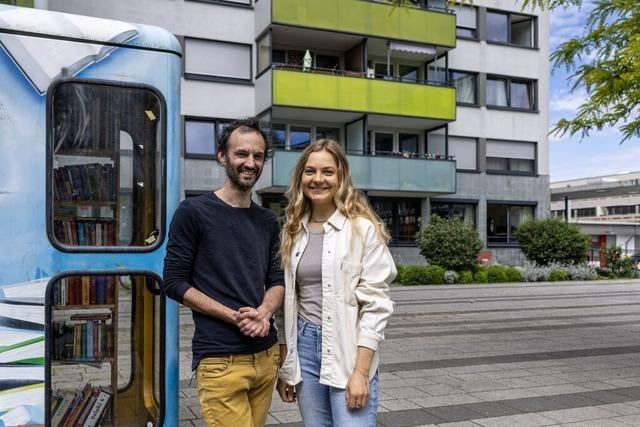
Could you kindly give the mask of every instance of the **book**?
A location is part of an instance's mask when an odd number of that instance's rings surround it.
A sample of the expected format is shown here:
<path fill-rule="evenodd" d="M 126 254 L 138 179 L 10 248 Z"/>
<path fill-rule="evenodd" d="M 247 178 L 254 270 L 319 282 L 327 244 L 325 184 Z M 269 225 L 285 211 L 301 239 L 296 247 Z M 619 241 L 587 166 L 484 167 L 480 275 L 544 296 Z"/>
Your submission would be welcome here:
<path fill-rule="evenodd" d="M 52 414 L 51 419 L 51 426 L 55 427 L 59 426 L 61 422 L 67 413 L 68 410 L 74 400 L 76 395 L 70 392 L 66 392 L 58 397 L 61 401 L 56 409 Z"/>
<path fill-rule="evenodd" d="M 80 416 L 84 408 L 91 396 L 92 392 L 91 387 L 89 383 L 87 383 L 84 388 L 79 394 L 79 398 L 75 406 L 67 419 L 65 420 L 64 425 L 66 427 L 74 427 L 76 422 Z"/>
<path fill-rule="evenodd" d="M 52 81 L 66 74 L 73 76 L 91 64 L 99 61 L 111 53 L 117 46 L 57 40 L 53 38 L 30 37 L 1 33 L 0 42 L 16 64 L 38 93 L 43 95 Z M 4 28 L 18 28 L 44 34 L 57 34 L 76 39 L 120 44 L 125 43 L 138 35 L 138 30 L 131 24 L 97 18 L 58 13 L 35 9 L 12 8 L 0 11 L 0 25 Z M 56 52 L 55 56 L 50 54 Z"/>
<path fill-rule="evenodd" d="M 100 425 L 106 413 L 110 403 L 112 395 L 107 390 L 101 389 L 97 396 L 95 401 L 84 423 L 83 427 L 95 427 Z"/>

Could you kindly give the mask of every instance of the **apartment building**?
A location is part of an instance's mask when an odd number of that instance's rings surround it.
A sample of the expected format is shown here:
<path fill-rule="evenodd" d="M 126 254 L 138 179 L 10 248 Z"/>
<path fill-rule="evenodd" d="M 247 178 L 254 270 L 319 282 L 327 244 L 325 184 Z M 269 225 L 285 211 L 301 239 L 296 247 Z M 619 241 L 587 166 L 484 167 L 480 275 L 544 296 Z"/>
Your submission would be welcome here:
<path fill-rule="evenodd" d="M 414 244 L 414 234 L 432 214 L 463 218 L 473 223 L 497 261 L 515 263 L 523 257 L 511 233 L 526 216 L 545 216 L 549 211 L 548 144 L 548 94 L 549 80 L 548 13 L 538 10 L 522 11 L 514 0 L 475 0 L 473 5 L 446 10 L 444 0 L 417 1 L 409 8 L 395 8 L 383 0 L 112 0 L 108 2 L 80 0 L 35 0 L 35 6 L 52 10 L 157 25 L 168 29 L 179 38 L 184 50 L 181 109 L 183 117 L 183 190 L 186 197 L 221 186 L 225 172 L 214 163 L 215 138 L 228 119 L 256 114 L 273 133 L 277 149 L 256 187 L 255 200 L 280 214 L 285 203 L 283 193 L 300 150 L 319 136 L 334 138 L 347 150 L 357 185 L 363 189 L 392 234 L 392 251 L 399 262 L 423 262 Z"/>
<path fill-rule="evenodd" d="M 630 172 L 618 174 L 561 181 L 551 183 L 551 214 L 556 217 L 569 218 L 570 222 L 578 224 L 583 232 L 591 236 L 591 247 L 589 255 L 591 261 L 600 262 L 600 250 L 607 247 L 618 246 L 636 259 L 640 253 L 640 172 Z"/>

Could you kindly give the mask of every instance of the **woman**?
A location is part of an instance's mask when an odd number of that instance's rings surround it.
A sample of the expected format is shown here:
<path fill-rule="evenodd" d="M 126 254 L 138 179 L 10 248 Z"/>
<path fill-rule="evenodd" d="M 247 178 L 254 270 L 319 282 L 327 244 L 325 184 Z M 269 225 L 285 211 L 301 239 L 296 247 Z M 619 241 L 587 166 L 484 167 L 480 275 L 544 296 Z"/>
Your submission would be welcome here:
<path fill-rule="evenodd" d="M 396 268 L 387 246 L 389 235 L 363 195 L 353 186 L 348 163 L 342 148 L 334 141 L 322 138 L 306 148 L 298 160 L 287 195 L 289 202 L 286 212 L 287 220 L 283 228 L 281 253 L 285 274 L 284 329 L 280 328 L 281 354 L 283 358 L 277 389 L 284 402 L 293 402 L 297 398 L 305 426 L 375 426 L 378 394 L 378 348 L 384 337 L 384 329 L 394 307 L 389 297 L 389 285 L 396 275 Z"/>

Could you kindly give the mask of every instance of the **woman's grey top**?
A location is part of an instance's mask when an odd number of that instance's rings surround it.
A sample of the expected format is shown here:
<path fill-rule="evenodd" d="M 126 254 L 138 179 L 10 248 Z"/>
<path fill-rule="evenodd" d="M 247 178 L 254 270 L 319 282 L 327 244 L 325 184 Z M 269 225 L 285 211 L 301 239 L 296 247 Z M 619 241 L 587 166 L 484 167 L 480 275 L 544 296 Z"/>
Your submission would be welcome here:
<path fill-rule="evenodd" d="M 299 315 L 306 321 L 316 324 L 321 325 L 322 321 L 322 256 L 324 232 L 315 233 L 310 232 L 308 243 L 299 262 L 296 273 L 296 286 L 298 295 L 299 311 Z"/>

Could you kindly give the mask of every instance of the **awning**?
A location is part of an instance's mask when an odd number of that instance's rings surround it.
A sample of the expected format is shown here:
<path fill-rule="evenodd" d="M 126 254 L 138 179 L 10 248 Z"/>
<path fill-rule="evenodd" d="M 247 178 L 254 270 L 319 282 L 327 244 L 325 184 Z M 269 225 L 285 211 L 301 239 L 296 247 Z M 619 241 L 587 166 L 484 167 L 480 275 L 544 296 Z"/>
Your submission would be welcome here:
<path fill-rule="evenodd" d="M 418 54 L 422 54 L 431 56 L 436 55 L 436 48 L 431 46 L 418 45 L 406 43 L 396 42 L 391 41 L 389 46 L 390 50 L 399 51 Z"/>

